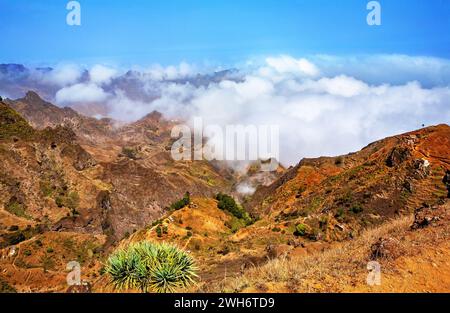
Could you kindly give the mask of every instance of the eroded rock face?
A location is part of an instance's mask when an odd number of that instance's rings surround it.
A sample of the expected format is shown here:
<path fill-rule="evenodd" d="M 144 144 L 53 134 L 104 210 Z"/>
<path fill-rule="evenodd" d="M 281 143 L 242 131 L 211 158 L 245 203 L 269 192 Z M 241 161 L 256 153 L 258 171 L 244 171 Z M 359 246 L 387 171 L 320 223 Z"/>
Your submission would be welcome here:
<path fill-rule="evenodd" d="M 386 165 L 389 167 L 393 167 L 397 166 L 405 161 L 409 158 L 411 157 L 411 153 L 409 149 L 406 147 L 395 147 L 391 152 L 386 161 Z"/>
<path fill-rule="evenodd" d="M 413 164 L 414 168 L 414 177 L 417 179 L 421 179 L 425 178 L 430 174 L 431 168 L 430 163 L 428 160 L 424 159 L 417 159 L 419 160 L 415 160 Z"/>

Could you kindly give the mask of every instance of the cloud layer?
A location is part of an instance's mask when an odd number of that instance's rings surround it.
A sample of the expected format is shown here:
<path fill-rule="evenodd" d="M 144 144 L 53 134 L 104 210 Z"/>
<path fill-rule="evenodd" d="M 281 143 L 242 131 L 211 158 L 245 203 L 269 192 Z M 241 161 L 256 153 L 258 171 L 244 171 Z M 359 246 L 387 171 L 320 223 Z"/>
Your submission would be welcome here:
<path fill-rule="evenodd" d="M 443 59 L 397 55 L 342 57 L 321 55 L 298 59 L 291 56 L 281 55 L 248 62 L 236 71 L 197 75 L 198 67 L 183 63 L 177 66 L 157 66 L 137 71 L 128 71 L 97 65 L 86 72 L 75 65 L 65 65 L 47 73 L 40 73 L 37 79 L 53 85 L 55 103 L 62 105 L 73 105 L 91 103 L 105 106 L 109 116 L 122 121 L 134 121 L 154 110 L 160 111 L 167 117 L 191 121 L 196 117 L 202 117 L 206 124 L 227 125 L 280 125 L 280 157 L 283 164 L 290 165 L 295 164 L 303 157 L 342 154 L 357 150 L 371 142 L 387 136 L 419 128 L 422 124 L 429 125 L 450 122 L 450 61 Z"/>

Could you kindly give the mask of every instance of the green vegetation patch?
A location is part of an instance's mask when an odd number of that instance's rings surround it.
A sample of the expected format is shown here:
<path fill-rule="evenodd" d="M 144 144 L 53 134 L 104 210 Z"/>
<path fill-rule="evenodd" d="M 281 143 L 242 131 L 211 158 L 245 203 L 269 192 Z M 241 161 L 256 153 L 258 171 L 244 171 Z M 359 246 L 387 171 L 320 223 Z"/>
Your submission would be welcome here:
<path fill-rule="evenodd" d="M 0 293 L 17 293 L 16 289 L 8 284 L 8 283 L 1 278 L 0 279 Z"/>
<path fill-rule="evenodd" d="M 249 214 L 241 206 L 237 204 L 233 197 L 230 196 L 225 194 L 220 193 L 216 196 L 216 200 L 218 201 L 218 208 L 224 211 L 226 211 L 230 213 L 235 217 L 242 220 L 247 224 L 245 225 L 249 225 L 253 222 Z"/>
<path fill-rule="evenodd" d="M 186 192 L 183 198 L 173 203 L 170 207 L 171 210 L 179 210 L 183 208 L 188 205 L 189 205 L 190 201 L 190 193 L 188 192 Z"/>
<path fill-rule="evenodd" d="M 128 158 L 133 160 L 137 160 L 141 158 L 140 157 L 139 153 L 136 148 L 130 147 L 123 147 L 121 153 L 124 156 Z"/>
<path fill-rule="evenodd" d="M 5 207 L 6 211 L 19 217 L 25 218 L 29 219 L 29 217 L 26 213 L 26 208 L 24 204 L 19 202 L 15 200 L 10 200 L 6 205 Z"/>
<path fill-rule="evenodd" d="M 29 139 L 34 135 L 34 130 L 26 121 L 26 120 L 15 111 L 2 102 L 0 102 L 0 140 L 10 139 L 14 138 Z"/>
<path fill-rule="evenodd" d="M 300 223 L 301 224 L 297 224 L 295 227 L 294 235 L 297 236 L 306 236 L 308 231 L 308 226 L 306 224 Z"/>

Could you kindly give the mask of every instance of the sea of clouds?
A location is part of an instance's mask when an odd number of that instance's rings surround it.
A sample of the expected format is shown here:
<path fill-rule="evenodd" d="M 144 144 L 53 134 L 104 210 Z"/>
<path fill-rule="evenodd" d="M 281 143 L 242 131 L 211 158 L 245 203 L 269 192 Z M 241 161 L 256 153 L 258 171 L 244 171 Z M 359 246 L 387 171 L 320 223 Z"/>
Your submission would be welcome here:
<path fill-rule="evenodd" d="M 51 71 L 35 73 L 33 79 L 52 86 L 53 100 L 59 106 L 74 106 L 87 103 L 105 106 L 105 114 L 118 120 L 129 122 L 136 120 L 155 110 L 159 111 L 170 119 L 181 119 L 190 122 L 196 117 L 202 117 L 205 123 L 223 126 L 231 124 L 250 125 L 280 125 L 280 160 L 285 165 L 293 165 L 303 157 L 315 157 L 325 155 L 338 155 L 358 150 L 373 141 L 392 135 L 440 123 L 450 123 L 450 60 L 427 57 L 417 57 L 401 55 L 343 56 L 316 55 L 306 58 L 296 58 L 286 55 L 258 58 L 244 62 L 235 70 L 216 79 L 214 75 L 206 76 L 215 71 L 184 63 L 176 66 L 141 68 L 131 71 L 97 64 L 88 70 L 72 64 L 59 65 Z"/>

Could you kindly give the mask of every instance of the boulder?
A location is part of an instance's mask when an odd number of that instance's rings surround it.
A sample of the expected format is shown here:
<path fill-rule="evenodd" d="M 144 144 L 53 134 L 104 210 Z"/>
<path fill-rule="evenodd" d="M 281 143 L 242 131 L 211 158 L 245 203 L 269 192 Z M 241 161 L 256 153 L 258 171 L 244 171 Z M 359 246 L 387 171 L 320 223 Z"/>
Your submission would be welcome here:
<path fill-rule="evenodd" d="M 414 215 L 414 221 L 412 225 L 411 224 L 411 229 L 416 230 L 414 229 L 424 228 L 429 226 L 441 220 L 443 212 L 441 211 L 444 209 L 437 207 L 433 207 L 426 205 L 425 205 L 420 208 L 416 209 Z"/>
<path fill-rule="evenodd" d="M 379 238 L 378 241 L 371 245 L 370 252 L 370 260 L 388 259 L 393 260 L 400 256 L 402 253 L 400 246 L 399 241 L 393 238 L 387 237 L 389 238 Z"/>
<path fill-rule="evenodd" d="M 414 167 L 414 177 L 418 179 L 422 179 L 427 177 L 430 173 L 431 169 L 429 161 L 425 159 L 419 159 L 415 160 L 413 165 Z"/>

